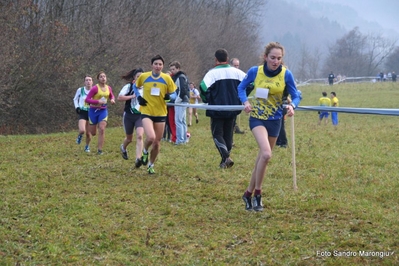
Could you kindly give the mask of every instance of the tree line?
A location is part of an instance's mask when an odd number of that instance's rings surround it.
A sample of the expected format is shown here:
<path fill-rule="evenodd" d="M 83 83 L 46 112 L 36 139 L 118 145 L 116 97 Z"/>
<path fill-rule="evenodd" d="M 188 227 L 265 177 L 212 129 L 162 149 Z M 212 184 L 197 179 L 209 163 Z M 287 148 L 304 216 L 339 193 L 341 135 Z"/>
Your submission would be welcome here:
<path fill-rule="evenodd" d="M 165 65 L 174 60 L 180 61 L 183 69 L 192 81 L 198 83 L 204 75 L 214 64 L 214 52 L 219 48 L 227 49 L 231 57 L 239 57 L 242 65 L 249 66 L 259 61 L 262 45 L 258 40 L 256 19 L 258 15 L 258 6 L 264 3 L 259 0 L 101 0 L 11 0 L 0 2 L 1 62 L 0 69 L 2 73 L 0 89 L 1 94 L 0 101 L 2 113 L 0 117 L 0 134 L 40 133 L 65 131 L 75 127 L 76 119 L 74 115 L 72 98 L 78 87 L 83 85 L 84 76 L 89 73 L 94 78 L 101 69 L 107 73 L 109 83 L 117 94 L 125 82 L 119 77 L 135 67 L 143 67 L 146 71 L 150 70 L 150 58 L 159 53 L 166 59 Z M 110 108 L 112 112 L 119 112 L 119 108 Z"/>
<path fill-rule="evenodd" d="M 107 73 L 108 81 L 117 95 L 124 82 L 120 77 L 134 67 L 142 67 L 146 71 L 150 70 L 150 58 L 160 53 L 166 60 L 165 65 L 174 60 L 180 61 L 190 80 L 198 84 L 206 72 L 214 66 L 214 52 L 220 47 L 228 50 L 230 57 L 239 57 L 242 70 L 247 71 L 249 67 L 258 63 L 265 44 L 260 42 L 259 25 L 262 20 L 262 7 L 268 1 L 256 0 L 152 0 L 10 0 L 0 1 L 0 44 L 1 70 L 3 74 L 0 78 L 0 104 L 1 108 L 0 125 L 0 134 L 29 134 L 68 131 L 77 126 L 72 100 L 77 88 L 83 85 L 84 75 L 89 74 L 94 78 L 101 69 Z M 359 28 L 354 28 L 328 48 L 328 55 L 301 43 L 299 51 L 292 52 L 288 45 L 283 44 L 287 49 L 286 63 L 293 72 L 297 80 L 325 77 L 331 71 L 348 76 L 373 76 L 386 68 L 390 71 L 399 71 L 399 49 L 395 42 L 378 35 L 360 33 Z M 110 112 L 115 115 L 120 115 L 122 108 L 111 107 Z"/>
<path fill-rule="evenodd" d="M 366 34 L 361 33 L 358 27 L 356 27 L 335 41 L 335 43 L 329 46 L 325 55 L 318 47 L 314 48 L 310 48 L 306 44 L 301 44 L 299 52 L 291 56 L 290 66 L 297 80 L 302 81 L 318 78 L 327 78 L 328 74 L 332 71 L 336 74 L 340 74 L 349 77 L 368 77 L 375 76 L 381 72 L 387 73 L 393 71 L 397 73 L 399 70 L 399 48 L 397 45 L 397 40 L 391 40 L 379 34 L 372 33 Z"/>

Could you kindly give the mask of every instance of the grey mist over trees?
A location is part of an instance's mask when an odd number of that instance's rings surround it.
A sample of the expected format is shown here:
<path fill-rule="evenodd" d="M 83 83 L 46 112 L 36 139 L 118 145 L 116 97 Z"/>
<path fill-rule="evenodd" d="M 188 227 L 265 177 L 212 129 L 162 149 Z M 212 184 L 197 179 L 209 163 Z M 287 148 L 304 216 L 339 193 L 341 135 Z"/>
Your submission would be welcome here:
<path fill-rule="evenodd" d="M 315 78 L 326 78 L 330 70 L 347 76 L 374 75 L 382 71 L 399 71 L 399 51 L 394 33 L 390 39 L 378 24 L 359 17 L 353 9 L 319 1 L 256 0 L 70 0 L 13 0 L 0 2 L 0 54 L 2 75 L 0 85 L 1 103 L 0 134 L 42 133 L 68 131 L 76 127 L 76 118 L 72 100 L 77 88 L 83 86 L 84 76 L 89 73 L 94 79 L 100 70 L 105 71 L 116 95 L 125 82 L 119 77 L 135 67 L 143 67 L 145 71 L 150 71 L 150 58 L 157 54 L 164 56 L 166 65 L 173 60 L 180 61 L 190 80 L 198 84 L 206 72 L 214 66 L 214 52 L 219 48 L 227 49 L 231 57 L 239 57 L 241 67 L 245 72 L 252 66 L 258 64 L 265 44 L 271 41 L 279 41 L 286 49 L 285 63 L 299 81 Z M 122 113 L 122 104 L 110 107 L 110 114 L 117 115 Z M 343 15 L 342 20 L 333 16 Z"/>
<path fill-rule="evenodd" d="M 324 67 L 324 73 L 327 73 L 330 69 L 335 69 L 337 73 L 345 73 L 346 76 L 374 76 L 384 68 L 383 64 L 388 57 L 389 59 L 395 49 L 395 41 L 390 41 L 378 35 L 371 34 L 367 35 L 361 34 L 357 27 L 338 40 L 336 42 L 332 47 L 331 45 Z"/>
<path fill-rule="evenodd" d="M 283 0 L 270 0 L 261 13 L 265 14 L 260 18 L 260 26 L 261 40 L 266 43 L 272 40 L 281 42 L 287 48 L 285 62 L 294 74 L 297 80 L 302 81 L 317 78 L 326 78 L 331 71 L 347 76 L 373 76 L 382 71 L 387 72 L 399 70 L 399 63 L 391 62 L 388 67 L 387 63 L 397 44 L 399 37 L 397 32 L 383 27 L 374 21 L 385 13 L 369 12 L 374 16 L 362 17 L 352 6 L 356 7 L 355 2 L 359 5 L 366 5 L 365 1 L 351 1 L 350 7 L 339 0 L 305 0 L 301 1 Z M 383 3 L 372 2 L 372 6 L 379 5 Z M 361 40 L 357 42 L 356 36 Z M 370 1 L 366 1 L 368 6 Z"/>
<path fill-rule="evenodd" d="M 0 134 L 39 133 L 68 130 L 75 127 L 76 120 L 72 99 L 78 87 L 83 86 L 84 76 L 90 73 L 96 83 L 95 75 L 102 69 L 107 73 L 108 82 L 117 94 L 124 83 L 119 77 L 137 66 L 143 67 L 146 71 L 150 71 L 150 58 L 157 54 L 164 56 L 166 65 L 173 60 L 179 60 L 182 64 L 182 69 L 187 72 L 190 79 L 198 84 L 207 70 L 214 66 L 214 52 L 219 48 L 226 48 L 231 56 L 239 57 L 243 67 L 248 67 L 258 61 L 262 49 L 257 32 L 258 26 L 254 19 L 258 14 L 259 6 L 265 1 L 257 0 L 124 0 L 69 0 L 14 0 L 16 1 L 0 1 L 1 61 L 0 69 L 2 74 L 0 89 L 1 94 L 0 101 L 2 113 L 0 120 Z M 109 110 L 114 113 L 122 110 L 114 107 Z"/>
<path fill-rule="evenodd" d="M 389 0 L 380 0 L 378 1 L 372 0 L 305 0 L 302 3 L 308 6 L 312 6 L 311 3 L 317 1 L 330 7 L 327 12 L 316 8 L 312 10 L 316 12 L 321 12 L 333 20 L 339 20 L 343 24 L 347 25 L 347 28 L 353 28 L 359 26 L 359 19 L 362 26 L 369 29 L 369 30 L 382 32 L 385 35 L 399 35 L 399 25 L 397 22 L 397 15 L 399 8 L 399 1 Z M 344 12 L 345 9 L 348 12 Z"/>

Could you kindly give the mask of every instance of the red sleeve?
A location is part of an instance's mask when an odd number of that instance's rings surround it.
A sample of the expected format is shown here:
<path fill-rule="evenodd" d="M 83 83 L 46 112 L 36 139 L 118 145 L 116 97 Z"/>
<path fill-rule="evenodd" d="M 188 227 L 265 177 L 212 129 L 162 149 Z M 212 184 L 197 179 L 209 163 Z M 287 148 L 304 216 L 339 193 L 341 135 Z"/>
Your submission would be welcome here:
<path fill-rule="evenodd" d="M 89 92 L 85 100 L 86 103 L 91 104 L 99 104 L 99 100 L 96 100 L 92 99 L 94 95 L 96 95 L 98 92 L 98 88 L 96 85 L 92 87 Z"/>
<path fill-rule="evenodd" d="M 109 86 L 110 98 L 109 96 L 110 101 L 111 99 L 115 99 L 112 88 L 110 87 L 112 86 Z"/>

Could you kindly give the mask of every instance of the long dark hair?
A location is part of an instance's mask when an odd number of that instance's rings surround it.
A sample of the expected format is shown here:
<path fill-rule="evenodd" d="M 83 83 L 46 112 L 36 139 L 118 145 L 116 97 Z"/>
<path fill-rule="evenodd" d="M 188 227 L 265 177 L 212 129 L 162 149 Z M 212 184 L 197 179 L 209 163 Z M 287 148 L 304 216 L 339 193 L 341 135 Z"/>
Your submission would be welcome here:
<path fill-rule="evenodd" d="M 130 82 L 134 80 L 134 78 L 137 73 L 143 72 L 145 71 L 141 68 L 136 68 L 138 69 L 134 69 L 125 74 L 126 75 L 121 76 L 121 78 L 125 80 Z"/>

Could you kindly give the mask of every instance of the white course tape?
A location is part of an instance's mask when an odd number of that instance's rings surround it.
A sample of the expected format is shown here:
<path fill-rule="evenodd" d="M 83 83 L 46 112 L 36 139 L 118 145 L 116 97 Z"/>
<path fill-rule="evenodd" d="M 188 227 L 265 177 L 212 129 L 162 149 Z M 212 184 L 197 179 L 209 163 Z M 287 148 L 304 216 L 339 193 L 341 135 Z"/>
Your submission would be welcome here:
<path fill-rule="evenodd" d="M 299 106 L 294 110 L 305 111 L 311 111 L 332 112 L 350 113 L 363 114 L 369 114 L 382 115 L 386 115 L 399 116 L 399 109 L 395 109 L 373 108 L 361 108 L 339 107 L 334 107 L 312 106 Z"/>
<path fill-rule="evenodd" d="M 399 116 L 399 109 L 374 108 L 361 108 L 339 107 L 334 107 L 312 106 L 299 106 L 294 110 L 299 111 L 312 111 L 331 112 L 352 113 L 361 114 L 365 114 L 386 115 Z M 207 110 L 226 111 L 242 111 L 245 107 L 242 105 L 219 105 L 197 104 L 167 103 L 168 106 L 177 106 L 194 108 Z"/>
<path fill-rule="evenodd" d="M 201 109 L 209 110 L 222 111 L 240 111 L 244 109 L 244 106 L 242 105 L 218 105 L 198 104 L 192 104 L 174 103 L 167 103 L 167 106 L 174 106 L 187 107 Z"/>

